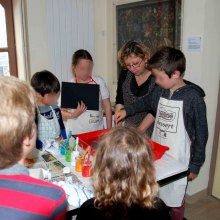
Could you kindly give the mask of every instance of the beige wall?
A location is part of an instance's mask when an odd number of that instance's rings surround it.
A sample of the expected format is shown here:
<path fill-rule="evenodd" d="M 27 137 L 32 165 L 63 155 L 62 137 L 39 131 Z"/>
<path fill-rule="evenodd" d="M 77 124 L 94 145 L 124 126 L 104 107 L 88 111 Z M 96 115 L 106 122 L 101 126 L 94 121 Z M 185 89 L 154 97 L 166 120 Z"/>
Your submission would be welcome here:
<path fill-rule="evenodd" d="M 209 130 L 209 139 L 207 144 L 206 155 L 206 161 L 201 171 L 198 179 L 189 184 L 188 191 L 187 191 L 189 195 L 193 194 L 207 188 L 208 182 L 209 171 L 211 159 L 212 146 L 213 142 L 215 119 L 217 107 L 217 99 L 219 86 L 220 74 L 220 48 L 219 44 L 220 30 L 219 22 L 220 18 L 219 9 L 220 11 L 220 1 L 216 0 L 196 0 L 192 1 L 188 0 L 189 1 L 185 1 L 184 12 L 183 35 L 183 51 L 185 52 L 187 60 L 187 65 L 186 78 L 190 79 L 197 83 L 205 90 L 206 94 L 205 100 L 207 105 L 207 115 Z M 202 37 L 202 53 L 191 53 L 187 52 L 186 46 L 187 38 L 192 35 L 193 36 L 198 36 L 198 35 Z"/>
<path fill-rule="evenodd" d="M 109 77 L 110 74 L 107 67 L 108 65 L 108 59 L 107 38 L 107 17 L 107 1 L 98 0 L 94 0 L 94 28 L 95 32 L 94 37 L 94 73 L 103 77 L 106 82 L 110 82 L 111 81 Z"/>
<path fill-rule="evenodd" d="M 25 0 L 26 14 L 24 15 L 26 20 L 27 28 L 26 26 L 27 36 L 27 52 L 29 63 L 28 68 L 29 66 L 29 74 L 32 75 L 36 72 L 41 70 L 44 69 L 48 69 L 48 29 L 47 24 L 46 5 L 46 1 L 44 0 Z"/>
<path fill-rule="evenodd" d="M 205 90 L 206 94 L 207 114 L 209 126 L 209 139 L 206 152 L 206 161 L 201 171 L 199 176 L 196 180 L 189 184 L 187 194 L 192 195 L 208 187 L 208 180 L 214 131 L 215 117 L 216 113 L 217 101 L 218 84 L 220 77 L 220 47 L 219 45 L 220 29 L 219 23 L 220 19 L 220 1 L 216 0 L 183 0 L 183 21 L 182 44 L 182 48 L 187 60 L 187 69 L 185 78 L 194 82 L 201 86 Z M 115 94 L 117 86 L 113 76 L 116 70 L 115 65 L 116 55 L 114 52 L 115 44 L 114 29 L 114 10 L 115 4 L 120 4 L 132 1 L 123 0 L 95 0 L 95 4 L 97 5 L 95 15 L 95 21 L 99 21 L 99 25 L 95 25 L 95 53 L 97 70 L 100 70 L 107 81 L 111 94 L 112 101 L 115 101 Z M 202 36 L 202 52 L 187 52 L 187 41 L 189 36 Z"/>
<path fill-rule="evenodd" d="M 44 69 L 48 69 L 48 33 L 46 11 L 46 0 L 40 0 L 36 1 L 32 0 L 13 0 L 13 8 L 15 28 L 16 48 L 17 57 L 18 73 L 19 78 L 26 80 L 29 80 L 31 76 L 37 71 Z"/>
<path fill-rule="evenodd" d="M 27 75 L 24 76 L 22 68 L 19 68 L 19 77 L 27 79 L 37 71 L 47 69 L 51 71 L 62 81 L 67 81 L 72 78 L 71 63 L 71 57 L 74 51 L 83 48 L 89 51 L 93 56 L 94 44 L 94 39 L 93 12 L 94 0 L 88 0 L 84 1 L 78 0 L 55 1 L 39 0 L 13 0 L 14 6 L 16 29 L 16 34 L 17 50 L 19 67 L 26 68 Z M 21 60 L 22 57 L 26 59 Z"/>
<path fill-rule="evenodd" d="M 95 71 L 105 79 L 110 90 L 111 101 L 115 101 L 116 90 L 117 88 L 116 70 L 117 58 L 116 49 L 115 28 L 114 24 L 115 20 L 115 9 L 116 5 L 126 3 L 133 2 L 137 2 L 140 0 L 94 0 L 94 4 L 95 4 L 94 8 L 95 12 L 94 14 L 95 28 L 94 44 L 95 66 Z"/>

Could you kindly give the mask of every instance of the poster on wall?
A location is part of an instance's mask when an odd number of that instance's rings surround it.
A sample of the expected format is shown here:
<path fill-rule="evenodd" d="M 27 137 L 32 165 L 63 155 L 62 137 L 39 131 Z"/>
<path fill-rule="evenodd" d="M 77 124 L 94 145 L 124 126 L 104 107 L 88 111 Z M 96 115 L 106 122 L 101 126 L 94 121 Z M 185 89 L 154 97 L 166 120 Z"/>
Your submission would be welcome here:
<path fill-rule="evenodd" d="M 123 45 L 123 44 L 130 40 L 140 41 L 150 48 L 152 54 L 159 48 L 163 46 L 171 46 L 179 49 L 181 40 L 180 38 L 181 34 L 181 10 L 182 0 L 147 0 L 138 2 L 118 5 L 116 7 L 116 30 L 117 52 Z"/>

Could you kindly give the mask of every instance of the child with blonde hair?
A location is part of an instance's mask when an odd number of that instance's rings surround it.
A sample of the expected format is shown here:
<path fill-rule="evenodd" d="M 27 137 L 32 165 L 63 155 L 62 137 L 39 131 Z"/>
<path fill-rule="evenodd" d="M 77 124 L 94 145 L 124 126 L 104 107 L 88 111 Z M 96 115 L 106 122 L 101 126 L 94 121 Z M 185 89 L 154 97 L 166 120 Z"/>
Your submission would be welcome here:
<path fill-rule="evenodd" d="M 2 105 L 0 109 L 0 196 L 0 213 L 1 219 L 19 220 L 20 219 L 39 219 L 37 220 L 50 219 L 63 220 L 65 217 L 67 206 L 66 196 L 63 190 L 59 187 L 41 180 L 30 177 L 28 169 L 24 165 L 24 161 L 27 156 L 35 147 L 37 131 L 35 123 L 35 103 L 34 92 L 28 84 L 13 77 L 0 77 L 0 101 Z"/>
<path fill-rule="evenodd" d="M 158 189 L 152 155 L 150 148 L 147 144 L 144 136 L 136 131 L 134 128 L 118 127 L 107 133 L 99 143 L 95 158 L 95 163 L 94 168 L 93 179 L 95 194 L 95 198 L 86 201 L 80 208 L 77 217 L 78 220 L 93 219 L 139 219 L 170 220 L 169 211 L 165 204 L 157 197 Z"/>

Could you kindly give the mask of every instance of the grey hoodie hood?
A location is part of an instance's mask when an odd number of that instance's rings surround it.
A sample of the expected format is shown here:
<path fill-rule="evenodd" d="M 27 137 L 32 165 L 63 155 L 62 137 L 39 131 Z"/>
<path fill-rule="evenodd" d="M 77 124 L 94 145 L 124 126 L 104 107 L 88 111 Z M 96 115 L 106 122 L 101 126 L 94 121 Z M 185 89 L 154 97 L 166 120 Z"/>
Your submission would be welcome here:
<path fill-rule="evenodd" d="M 191 89 L 195 90 L 198 95 L 203 98 L 206 96 L 206 95 L 203 89 L 199 86 L 193 83 L 186 80 L 183 81 L 185 82 L 187 86 L 182 88 L 183 89 L 190 89 L 191 91 Z"/>

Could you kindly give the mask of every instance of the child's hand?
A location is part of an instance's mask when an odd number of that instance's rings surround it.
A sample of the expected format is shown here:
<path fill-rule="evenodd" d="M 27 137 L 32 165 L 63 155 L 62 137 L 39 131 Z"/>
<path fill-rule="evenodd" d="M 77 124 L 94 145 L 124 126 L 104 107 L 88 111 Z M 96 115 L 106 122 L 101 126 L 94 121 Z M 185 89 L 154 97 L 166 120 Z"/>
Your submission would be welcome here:
<path fill-rule="evenodd" d="M 190 172 L 188 176 L 187 177 L 188 181 L 191 181 L 195 179 L 196 177 L 197 179 L 198 174 L 195 174 Z"/>
<path fill-rule="evenodd" d="M 119 110 L 115 112 L 114 118 L 116 125 L 123 119 L 126 117 L 126 111 L 124 110 Z"/>
<path fill-rule="evenodd" d="M 63 140 L 63 137 L 59 137 L 55 138 L 55 141 L 59 143 Z"/>
<path fill-rule="evenodd" d="M 71 113 L 71 118 L 77 118 L 78 117 L 87 110 L 87 108 L 83 102 L 81 101 L 82 102 L 78 102 L 77 108 L 74 110 L 75 111 Z"/>

